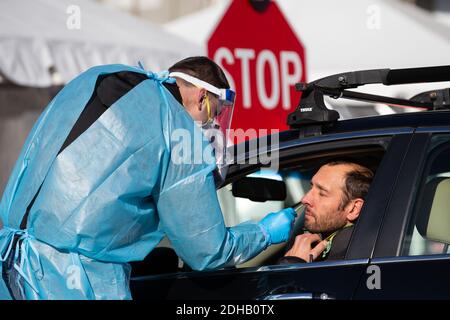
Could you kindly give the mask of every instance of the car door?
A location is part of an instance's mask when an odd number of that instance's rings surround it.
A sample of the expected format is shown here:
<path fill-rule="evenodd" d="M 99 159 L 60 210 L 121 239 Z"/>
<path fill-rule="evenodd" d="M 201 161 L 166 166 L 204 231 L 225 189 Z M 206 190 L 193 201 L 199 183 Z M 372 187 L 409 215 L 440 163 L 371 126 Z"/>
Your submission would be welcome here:
<path fill-rule="evenodd" d="M 384 147 L 384 154 L 379 165 L 360 218 L 356 225 L 344 260 L 285 265 L 268 265 L 240 268 L 228 268 L 216 271 L 197 272 L 193 271 L 139 277 L 131 280 L 133 299 L 295 299 L 324 299 L 328 298 L 343 299 L 352 299 L 360 281 L 366 272 L 388 202 L 394 189 L 401 166 L 412 136 L 412 129 L 405 129 L 336 134 L 291 141 L 280 145 L 279 152 L 280 167 L 303 157 L 313 155 L 318 152 L 331 157 L 336 150 L 366 150 L 370 147 Z M 261 164 L 251 165 L 246 164 L 238 165 L 230 172 L 230 177 L 244 176 L 257 170 Z"/>
<path fill-rule="evenodd" d="M 372 299 L 450 299 L 450 255 L 447 247 L 450 242 L 450 188 L 447 187 L 450 181 L 450 127 L 438 128 L 417 128 L 399 175 L 399 179 L 386 212 L 386 216 L 376 244 L 373 258 L 370 262 L 373 272 L 362 277 L 355 298 Z"/>

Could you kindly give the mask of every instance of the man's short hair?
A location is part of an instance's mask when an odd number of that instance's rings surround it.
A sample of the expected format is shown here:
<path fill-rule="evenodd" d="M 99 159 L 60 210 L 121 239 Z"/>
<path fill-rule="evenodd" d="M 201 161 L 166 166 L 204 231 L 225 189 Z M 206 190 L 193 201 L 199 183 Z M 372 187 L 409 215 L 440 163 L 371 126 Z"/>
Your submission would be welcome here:
<path fill-rule="evenodd" d="M 344 165 L 350 166 L 351 168 L 346 174 L 345 179 L 345 183 L 343 191 L 343 197 L 341 201 L 341 204 L 339 209 L 343 209 L 350 201 L 361 197 L 364 201 L 367 194 L 374 175 L 373 171 L 368 168 L 358 164 L 348 161 L 333 161 L 325 164 L 329 166 Z"/>
<path fill-rule="evenodd" d="M 204 81 L 209 83 L 219 88 L 228 89 L 230 88 L 230 86 L 224 72 L 219 65 L 207 57 L 203 56 L 195 56 L 186 58 L 176 63 L 169 68 L 169 72 L 183 72 Z"/>

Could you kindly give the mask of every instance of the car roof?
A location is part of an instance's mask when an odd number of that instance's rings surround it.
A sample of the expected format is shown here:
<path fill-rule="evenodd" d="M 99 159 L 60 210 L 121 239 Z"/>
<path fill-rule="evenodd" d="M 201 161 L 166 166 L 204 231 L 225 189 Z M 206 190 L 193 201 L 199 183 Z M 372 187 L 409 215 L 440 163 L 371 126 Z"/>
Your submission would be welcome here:
<path fill-rule="evenodd" d="M 334 132 L 362 130 L 381 129 L 396 127 L 409 127 L 438 126 L 450 125 L 450 110 L 443 110 L 441 111 L 432 111 L 414 112 L 375 116 L 360 118 L 338 121 L 334 127 L 330 131 Z"/>
<path fill-rule="evenodd" d="M 363 133 L 358 135 L 359 137 L 364 136 L 364 132 L 371 132 L 371 136 L 377 131 L 384 132 L 388 129 L 393 129 L 425 127 L 435 127 L 450 126 L 450 110 L 441 110 L 437 111 L 427 111 L 403 113 L 356 118 L 337 121 L 331 126 L 323 128 L 322 135 L 326 135 L 328 141 L 333 140 L 333 136 L 345 133 L 351 138 L 353 133 Z M 254 146 L 260 145 L 260 143 L 253 143 L 259 139 L 266 139 L 268 147 L 273 142 L 277 142 L 277 147 L 281 149 L 289 145 L 293 142 L 311 138 L 312 137 L 300 137 L 298 129 L 290 129 L 264 137 L 249 140 L 231 147 L 235 149 L 234 155 L 238 155 L 240 150 L 247 152 Z M 321 141 L 320 136 L 314 136 L 314 141 Z M 272 138 L 277 134 L 277 140 Z"/>
<path fill-rule="evenodd" d="M 403 113 L 356 118 L 338 121 L 332 126 L 324 129 L 324 133 L 329 134 L 357 131 L 376 130 L 382 130 L 392 128 L 402 128 L 409 127 L 413 128 L 422 127 L 429 127 L 450 126 L 450 110 L 442 110 L 438 111 L 427 111 Z M 280 141 L 290 140 L 299 130 L 294 129 L 285 131 L 280 134 Z"/>

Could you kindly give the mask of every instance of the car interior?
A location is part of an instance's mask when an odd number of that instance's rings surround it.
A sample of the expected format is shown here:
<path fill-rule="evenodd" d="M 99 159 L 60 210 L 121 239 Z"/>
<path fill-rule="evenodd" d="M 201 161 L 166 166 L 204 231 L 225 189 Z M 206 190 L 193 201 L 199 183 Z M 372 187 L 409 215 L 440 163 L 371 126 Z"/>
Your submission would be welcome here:
<path fill-rule="evenodd" d="M 417 192 L 418 196 L 416 205 L 414 209 L 414 222 L 409 229 L 405 237 L 402 250 L 402 255 L 419 255 L 442 254 L 449 253 L 450 235 L 450 199 L 448 196 L 450 193 L 450 164 L 448 160 L 450 157 L 450 143 L 446 142 L 438 145 L 431 151 L 426 165 L 424 171 L 423 180 Z"/>

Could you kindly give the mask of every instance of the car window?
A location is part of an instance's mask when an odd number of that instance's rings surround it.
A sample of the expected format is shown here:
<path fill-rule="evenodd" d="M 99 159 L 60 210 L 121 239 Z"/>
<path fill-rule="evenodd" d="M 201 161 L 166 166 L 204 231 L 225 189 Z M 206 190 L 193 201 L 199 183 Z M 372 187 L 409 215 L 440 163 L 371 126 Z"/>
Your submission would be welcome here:
<path fill-rule="evenodd" d="M 246 198 L 233 195 L 233 182 L 218 190 L 218 197 L 224 217 L 225 222 L 227 226 L 233 226 L 249 220 L 256 221 L 260 220 L 269 213 L 278 211 L 284 208 L 292 206 L 300 201 L 304 194 L 308 191 L 311 175 L 294 170 L 284 170 L 274 171 L 266 169 L 263 169 L 245 176 L 257 179 L 266 179 L 283 182 L 286 189 L 286 197 L 282 200 L 275 200 L 257 201 Z M 236 267 L 247 267 L 256 266 L 264 264 L 266 260 L 284 248 L 285 244 L 278 244 L 268 248 L 262 253 L 253 259 Z"/>
<path fill-rule="evenodd" d="M 401 255 L 407 256 L 424 255 L 443 254 L 450 253 L 448 246 L 450 242 L 450 135 L 439 134 L 433 136 L 431 142 L 428 152 L 416 198 L 413 208 L 413 218 L 408 227 L 402 243 Z"/>
<path fill-rule="evenodd" d="M 331 161 L 344 160 L 359 163 L 370 168 L 375 172 L 384 155 L 385 149 L 379 146 L 370 146 L 362 144 L 357 147 L 346 147 L 333 149 L 329 148 L 317 148 L 317 152 L 305 152 L 300 149 L 293 155 L 294 151 L 289 153 L 289 158 L 281 159 L 279 169 L 275 171 L 264 168 L 257 171 L 248 173 L 245 177 L 240 176 L 217 191 L 226 226 L 231 227 L 249 220 L 258 221 L 268 214 L 299 203 L 304 195 L 309 191 L 312 177 L 322 165 Z M 236 195 L 236 183 L 246 178 L 265 179 L 282 182 L 286 190 L 286 195 L 283 199 L 260 201 L 265 199 L 252 199 L 248 197 Z M 247 267 L 257 267 L 265 265 L 276 264 L 279 258 L 283 256 L 286 249 L 286 242 L 268 247 L 265 251 L 253 259 L 237 266 L 238 268 Z M 296 219 L 294 234 L 299 234 L 303 232 L 303 217 L 301 216 Z"/>
<path fill-rule="evenodd" d="M 218 199 L 223 213 L 225 224 L 230 227 L 249 220 L 258 221 L 269 213 L 298 204 L 305 193 L 309 190 L 311 178 L 322 165 L 331 161 L 344 160 L 359 163 L 371 169 L 376 174 L 377 169 L 383 158 L 390 141 L 391 136 L 371 137 L 367 138 L 318 143 L 290 147 L 282 150 L 279 156 L 280 162 L 276 170 L 265 168 L 263 163 L 249 161 L 243 164 L 238 162 L 229 168 L 226 184 L 217 190 Z M 151 253 L 142 261 L 130 263 L 132 267 L 132 277 L 181 272 L 192 272 L 191 268 L 180 259 L 172 248 L 170 241 L 165 237 Z M 258 267 L 276 264 L 285 252 L 287 243 L 272 245 L 254 258 L 236 267 Z M 256 188 L 249 198 L 240 196 L 239 187 L 251 187 L 255 180 L 264 180 L 264 183 L 256 183 Z M 303 216 L 299 215 L 295 222 L 293 234 L 297 235 L 303 232 Z M 258 189 L 262 186 L 277 192 L 268 193 L 272 199 L 268 200 L 260 196 Z M 251 180 L 249 185 L 241 182 L 246 179 Z M 283 192 L 278 191 L 282 185 Z"/>

